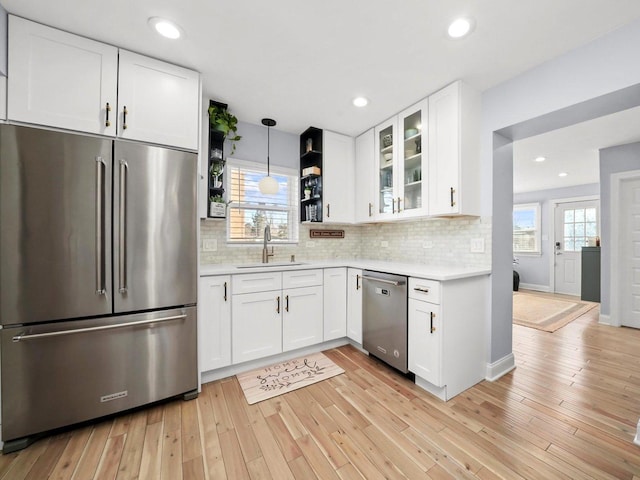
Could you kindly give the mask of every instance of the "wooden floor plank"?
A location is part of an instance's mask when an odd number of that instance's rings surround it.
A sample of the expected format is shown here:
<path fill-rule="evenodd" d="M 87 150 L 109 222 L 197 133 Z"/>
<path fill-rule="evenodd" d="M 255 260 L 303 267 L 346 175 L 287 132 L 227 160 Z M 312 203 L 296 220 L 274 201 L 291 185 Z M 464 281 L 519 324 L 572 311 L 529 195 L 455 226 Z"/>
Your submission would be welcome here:
<path fill-rule="evenodd" d="M 140 478 L 161 478 L 161 467 L 163 436 L 163 422 L 155 422 L 146 426 L 140 465 Z"/>
<path fill-rule="evenodd" d="M 80 459 L 78 466 L 74 472 L 72 479 L 76 480 L 89 479 L 94 478 L 103 451 L 111 428 L 111 422 L 104 421 L 94 426 L 93 430 Z"/>
<path fill-rule="evenodd" d="M 53 470 L 50 475 L 50 480 L 66 480 L 71 479 L 89 439 L 92 429 L 92 427 L 86 426 L 73 433 L 70 437 L 65 449 L 60 456 Z"/>

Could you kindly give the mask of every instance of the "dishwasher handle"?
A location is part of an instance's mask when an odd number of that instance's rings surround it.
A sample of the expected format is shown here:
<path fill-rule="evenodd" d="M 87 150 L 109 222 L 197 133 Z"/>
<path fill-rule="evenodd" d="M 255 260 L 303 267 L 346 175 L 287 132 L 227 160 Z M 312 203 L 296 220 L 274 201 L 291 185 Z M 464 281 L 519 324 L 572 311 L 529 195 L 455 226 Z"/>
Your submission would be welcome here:
<path fill-rule="evenodd" d="M 405 285 L 407 281 L 401 280 L 396 281 L 384 279 L 372 276 L 364 275 L 361 278 L 378 282 L 395 286 Z"/>

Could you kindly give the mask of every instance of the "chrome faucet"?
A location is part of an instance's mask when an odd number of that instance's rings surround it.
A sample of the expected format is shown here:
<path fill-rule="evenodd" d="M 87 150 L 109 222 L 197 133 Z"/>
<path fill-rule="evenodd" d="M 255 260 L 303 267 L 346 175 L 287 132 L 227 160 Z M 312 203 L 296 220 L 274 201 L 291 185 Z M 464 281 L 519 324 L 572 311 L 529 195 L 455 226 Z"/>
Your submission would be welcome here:
<path fill-rule="evenodd" d="M 264 241 L 262 255 L 262 263 L 268 263 L 270 257 L 274 257 L 274 250 L 273 245 L 271 249 L 271 253 L 269 253 L 268 248 L 268 243 L 271 239 L 270 226 L 267 224 L 264 231 Z"/>

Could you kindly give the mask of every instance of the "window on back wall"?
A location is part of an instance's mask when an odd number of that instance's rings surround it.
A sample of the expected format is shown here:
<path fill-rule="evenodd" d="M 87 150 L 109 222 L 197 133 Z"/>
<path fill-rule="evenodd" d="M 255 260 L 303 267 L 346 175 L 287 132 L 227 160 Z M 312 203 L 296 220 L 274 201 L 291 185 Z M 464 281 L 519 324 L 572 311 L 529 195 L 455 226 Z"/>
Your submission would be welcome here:
<path fill-rule="evenodd" d="M 271 167 L 270 174 L 279 183 L 279 192 L 274 195 L 264 195 L 259 192 L 258 183 L 266 174 L 266 164 L 243 161 L 235 159 L 229 159 L 227 166 L 227 187 L 229 206 L 227 220 L 227 242 L 232 243 L 263 243 L 265 225 L 270 225 L 272 243 L 298 243 L 298 172 L 294 170 L 276 167 Z"/>
<path fill-rule="evenodd" d="M 541 250 L 540 231 L 540 203 L 528 204 L 514 205 L 513 212 L 513 253 L 523 253 L 540 254 Z"/>

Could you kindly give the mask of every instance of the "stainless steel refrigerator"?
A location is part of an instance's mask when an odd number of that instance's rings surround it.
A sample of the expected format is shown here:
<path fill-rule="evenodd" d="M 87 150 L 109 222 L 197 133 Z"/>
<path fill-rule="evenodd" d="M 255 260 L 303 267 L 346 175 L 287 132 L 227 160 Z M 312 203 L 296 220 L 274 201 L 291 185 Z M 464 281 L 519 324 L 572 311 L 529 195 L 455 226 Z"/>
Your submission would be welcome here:
<path fill-rule="evenodd" d="M 196 206 L 196 154 L 131 142 L 3 124 L 0 130 L 0 288 L 2 437 L 6 452 L 26 445 L 31 435 L 197 390 L 196 292 L 197 279 Z"/>

